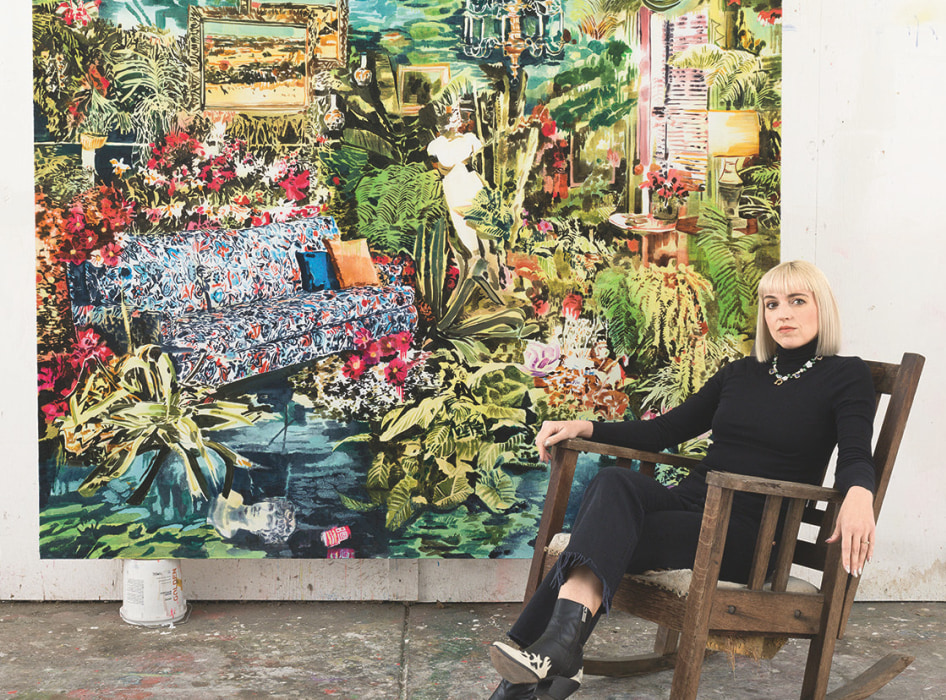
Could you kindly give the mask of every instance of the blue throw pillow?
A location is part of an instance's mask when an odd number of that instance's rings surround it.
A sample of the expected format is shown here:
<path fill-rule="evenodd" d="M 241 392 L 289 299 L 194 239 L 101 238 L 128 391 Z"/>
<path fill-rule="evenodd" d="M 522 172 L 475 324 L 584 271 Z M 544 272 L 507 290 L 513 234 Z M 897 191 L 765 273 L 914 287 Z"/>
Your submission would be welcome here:
<path fill-rule="evenodd" d="M 301 274 L 303 290 L 309 292 L 314 292 L 326 289 L 339 289 L 339 284 L 331 265 L 326 251 L 297 251 L 296 254 Z"/>

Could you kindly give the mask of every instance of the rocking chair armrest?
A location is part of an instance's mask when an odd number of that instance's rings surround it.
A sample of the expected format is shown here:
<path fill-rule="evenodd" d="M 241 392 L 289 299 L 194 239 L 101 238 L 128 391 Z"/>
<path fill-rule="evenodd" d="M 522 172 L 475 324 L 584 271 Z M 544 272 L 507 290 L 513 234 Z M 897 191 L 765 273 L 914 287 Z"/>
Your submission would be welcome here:
<path fill-rule="evenodd" d="M 707 474 L 706 480 L 707 486 L 715 486 L 730 490 L 753 493 L 762 495 L 830 502 L 841 502 L 844 496 L 838 489 L 815 486 L 809 484 L 729 473 L 717 471 L 712 471 Z"/>
<path fill-rule="evenodd" d="M 700 460 L 692 457 L 666 453 L 657 453 L 592 441 L 579 438 L 572 438 L 553 446 L 558 448 L 578 452 L 586 452 L 645 462 L 663 464 L 686 468 L 692 468 L 699 464 Z"/>

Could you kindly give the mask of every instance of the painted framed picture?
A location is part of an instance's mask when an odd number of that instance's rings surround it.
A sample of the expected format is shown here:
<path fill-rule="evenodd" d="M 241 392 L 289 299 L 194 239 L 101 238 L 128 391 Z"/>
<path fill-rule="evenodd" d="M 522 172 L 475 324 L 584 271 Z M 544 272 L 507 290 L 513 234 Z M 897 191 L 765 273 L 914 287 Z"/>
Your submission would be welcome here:
<path fill-rule="evenodd" d="M 450 69 L 449 64 L 443 63 L 407 66 L 398 67 L 398 92 L 402 115 L 415 115 L 419 113 L 423 106 L 429 103 L 434 95 L 440 92 L 450 79 Z"/>
<path fill-rule="evenodd" d="M 244 0 L 241 9 L 191 7 L 188 16 L 187 46 L 192 93 L 198 103 L 192 106 L 199 109 L 267 113 L 300 112 L 313 100 L 314 78 L 317 71 L 343 65 L 347 51 L 347 0 L 330 5 L 248 2 Z"/>
<path fill-rule="evenodd" d="M 293 2 L 281 2 L 277 0 L 242 0 L 244 14 L 269 21 L 296 23 L 305 23 L 309 30 L 309 51 L 316 68 L 343 67 L 348 51 L 348 0 L 337 0 L 331 3 L 324 0 L 297 0 Z"/>
<path fill-rule="evenodd" d="M 625 162 L 622 154 L 626 151 L 626 125 L 622 120 L 612 126 L 601 129 L 593 129 L 585 122 L 577 122 L 570 138 L 569 151 L 569 186 L 578 187 L 599 167 L 606 168 L 608 184 L 616 184 L 619 172 Z"/>
<path fill-rule="evenodd" d="M 307 29 L 305 25 L 274 23 L 241 19 L 237 20 L 209 20 L 202 23 L 201 88 L 203 108 L 210 110 L 258 109 L 262 111 L 302 110 L 307 105 L 309 78 L 306 59 Z"/>

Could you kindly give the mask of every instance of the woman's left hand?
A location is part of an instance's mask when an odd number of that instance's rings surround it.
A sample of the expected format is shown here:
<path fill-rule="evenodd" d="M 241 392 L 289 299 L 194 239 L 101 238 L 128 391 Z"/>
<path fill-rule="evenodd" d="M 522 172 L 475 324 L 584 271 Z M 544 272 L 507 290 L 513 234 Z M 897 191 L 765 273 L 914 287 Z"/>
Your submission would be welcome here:
<path fill-rule="evenodd" d="M 861 575 L 865 563 L 871 559 L 875 544 L 875 523 L 873 511 L 873 493 L 867 489 L 859 486 L 851 486 L 848 491 L 839 510 L 835 528 L 827 543 L 841 542 L 842 564 L 847 572 L 856 577 Z"/>

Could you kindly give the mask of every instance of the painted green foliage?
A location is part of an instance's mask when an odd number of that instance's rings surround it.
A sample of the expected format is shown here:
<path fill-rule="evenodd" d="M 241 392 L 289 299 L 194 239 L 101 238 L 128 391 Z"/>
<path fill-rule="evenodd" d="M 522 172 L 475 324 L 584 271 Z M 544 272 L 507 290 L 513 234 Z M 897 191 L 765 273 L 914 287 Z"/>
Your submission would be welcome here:
<path fill-rule="evenodd" d="M 297 502 L 299 535 L 329 506 L 331 522 L 355 521 L 369 537 L 351 536 L 368 556 L 522 556 L 539 511 L 545 470 L 531 442 L 542 419 L 635 420 L 676 407 L 724 363 L 752 347 L 756 281 L 779 258 L 781 109 L 780 3 L 776 0 L 600 0 L 566 4 L 563 51 L 538 57 L 525 53 L 516 72 L 499 47 L 483 59 L 464 53 L 464 3 L 454 0 L 351 0 L 347 20 L 349 52 L 341 66 L 317 70 L 308 107 L 292 113 L 201 111 L 180 6 L 155 24 L 129 22 L 120 2 L 34 1 L 34 80 L 38 259 L 40 338 L 40 406 L 46 478 L 41 547 L 47 556 L 314 556 L 301 539 L 274 544 L 223 535 L 206 521 L 214 499 L 242 489 L 249 500 L 293 491 L 293 479 L 331 493 L 328 501 Z M 387 336 L 280 373 L 263 374 L 245 386 L 210 388 L 176 376 L 168 356 L 146 342 L 147 312 L 96 319 L 121 343 L 72 326 L 65 275 L 68 264 L 116 265 L 127 233 L 161 236 L 192 228 L 246 228 L 315 214 L 332 214 L 346 239 L 365 238 L 377 264 L 401 264 L 414 291 L 419 320 L 415 332 Z M 744 187 L 738 208 L 746 226 L 723 213 L 715 185 L 722 165 L 700 144 L 666 138 L 677 117 L 652 91 L 670 88 L 667 81 L 682 81 L 704 110 L 753 111 L 759 116 L 759 153 L 737 163 Z M 683 218 L 665 230 L 655 226 L 642 184 L 658 168 L 687 181 Z M 404 110 L 397 91 L 400 72 L 424 67 L 440 76 L 444 64 L 450 78 L 423 103 Z M 313 421 L 345 427 L 316 458 L 290 442 Z M 645 20 L 653 37 L 667 31 L 694 32 L 690 49 L 661 56 L 642 40 Z M 80 162 L 78 138 L 95 130 L 107 137 L 91 170 Z M 429 147 L 437 139 L 474 144 L 457 163 L 435 157 Z M 347 464 L 326 483 L 319 469 L 327 462 Z M 450 181 L 465 178 L 470 195 L 461 202 Z M 341 107 L 343 126 L 326 123 L 333 104 Z M 354 80 L 362 61 L 371 69 L 370 81 Z M 153 519 L 159 500 L 171 522 Z M 673 448 L 698 452 L 706 441 Z M 681 475 L 663 468 L 667 482 Z"/>

